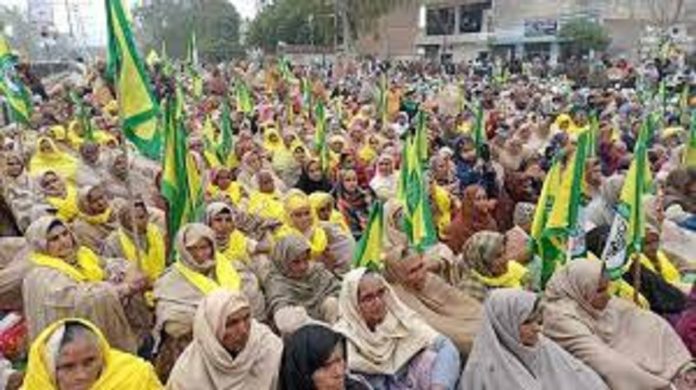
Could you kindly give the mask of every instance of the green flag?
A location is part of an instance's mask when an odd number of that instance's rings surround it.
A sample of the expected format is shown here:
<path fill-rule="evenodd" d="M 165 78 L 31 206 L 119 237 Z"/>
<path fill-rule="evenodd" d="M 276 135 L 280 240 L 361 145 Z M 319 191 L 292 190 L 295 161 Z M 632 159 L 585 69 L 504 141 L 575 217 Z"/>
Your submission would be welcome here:
<path fill-rule="evenodd" d="M 192 28 L 191 33 L 190 31 L 189 38 L 187 44 L 187 63 L 190 65 L 188 66 L 197 67 L 199 63 L 196 34 L 195 29 Z"/>
<path fill-rule="evenodd" d="M 234 142 L 230 114 L 229 105 L 226 99 L 223 102 L 221 125 L 221 138 L 216 150 L 219 161 L 225 166 L 229 166 L 229 160 L 234 147 Z"/>
<path fill-rule="evenodd" d="M 420 110 L 416 117 L 416 135 L 417 149 L 418 155 L 421 161 L 427 161 L 428 157 L 428 143 L 426 123 L 427 115 L 424 111 Z"/>
<path fill-rule="evenodd" d="M 29 123 L 33 108 L 31 100 L 31 94 L 21 81 L 17 75 L 15 67 L 16 63 L 16 57 L 11 53 L 9 45 L 4 36 L 0 33 L 0 95 L 4 96 L 9 107 L 10 117 L 13 122 L 21 123 L 27 125 Z"/>
<path fill-rule="evenodd" d="M 238 79 L 236 85 L 236 103 L 238 112 L 242 112 L 246 115 L 250 114 L 253 109 L 253 103 L 252 99 L 251 94 L 246 84 L 242 79 Z"/>
<path fill-rule="evenodd" d="M 473 136 L 476 149 L 477 157 L 480 157 L 483 146 L 486 142 L 484 110 L 480 101 L 476 107 L 474 128 L 473 131 L 474 131 Z"/>
<path fill-rule="evenodd" d="M 683 162 L 686 167 L 696 167 L 696 110 L 692 110 L 691 115 L 690 127 L 689 132 L 689 138 L 684 153 L 684 160 Z"/>
<path fill-rule="evenodd" d="M 536 207 L 530 233 L 535 256 L 541 259 L 542 263 L 542 274 L 544 265 L 546 264 L 547 274 L 553 270 L 549 261 L 543 259 L 555 259 L 558 254 L 558 248 L 544 234 L 544 230 L 549 218 L 554 202 L 554 198 L 559 190 L 561 179 L 561 166 L 558 158 L 554 158 L 551 166 L 546 175 Z M 542 287 L 542 281 L 538 280 L 534 282 Z"/>
<path fill-rule="evenodd" d="M 379 201 L 374 202 L 370 211 L 369 220 L 366 228 L 357 245 L 353 259 L 353 268 L 364 267 L 373 268 L 381 268 L 382 261 L 381 257 L 382 253 L 383 227 L 383 204 Z"/>
<path fill-rule="evenodd" d="M 120 0 L 106 0 L 107 16 L 108 27 L 107 32 L 108 37 L 107 70 L 113 73 L 119 106 L 119 115 L 126 138 L 136 146 L 141 153 L 149 158 L 159 160 L 161 156 L 162 136 L 158 128 L 158 116 L 159 108 L 150 88 L 150 81 L 135 45 L 130 26 Z"/>
<path fill-rule="evenodd" d="M 92 124 L 91 119 L 82 99 L 72 90 L 69 95 L 73 103 L 73 110 L 78 121 L 79 122 L 83 132 L 83 139 L 90 141 L 95 141 L 94 129 Z"/>
<path fill-rule="evenodd" d="M 408 144 L 407 151 L 407 157 L 405 187 L 403 188 L 405 199 L 405 216 L 404 220 L 405 230 L 410 243 L 418 250 L 422 252 L 437 242 L 437 234 L 432 214 L 428 189 L 422 163 L 420 159 L 417 145 L 418 141 L 414 137 L 410 136 L 404 141 Z"/>

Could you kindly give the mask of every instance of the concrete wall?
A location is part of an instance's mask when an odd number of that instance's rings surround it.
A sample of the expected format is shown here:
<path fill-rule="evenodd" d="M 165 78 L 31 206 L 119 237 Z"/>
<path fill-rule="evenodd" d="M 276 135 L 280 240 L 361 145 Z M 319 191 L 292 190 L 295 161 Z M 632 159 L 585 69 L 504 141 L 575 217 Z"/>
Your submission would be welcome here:
<path fill-rule="evenodd" d="M 419 32 L 418 25 L 419 10 L 421 6 L 415 5 L 401 7 L 382 17 L 377 23 L 375 31 L 360 37 L 357 42 L 357 48 L 359 53 L 365 55 L 373 55 L 381 58 L 396 57 L 409 58 L 415 56 L 417 52 L 415 44 L 416 37 Z"/>

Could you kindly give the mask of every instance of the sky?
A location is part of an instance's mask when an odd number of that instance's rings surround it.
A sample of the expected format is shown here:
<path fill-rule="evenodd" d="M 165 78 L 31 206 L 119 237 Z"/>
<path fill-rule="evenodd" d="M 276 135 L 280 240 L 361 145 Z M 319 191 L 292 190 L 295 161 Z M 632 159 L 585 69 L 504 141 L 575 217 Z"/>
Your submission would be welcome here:
<path fill-rule="evenodd" d="M 103 1 L 95 0 L 66 0 L 74 10 L 71 16 L 74 18 L 75 34 L 79 37 L 83 37 L 86 44 L 93 45 L 99 45 L 106 41 L 105 23 L 105 13 Z M 65 0 L 43 0 L 43 2 L 54 4 L 54 17 L 57 29 L 62 32 L 68 32 L 68 17 L 65 5 Z M 254 0 L 227 0 L 232 3 L 243 18 L 249 19 L 253 18 L 256 13 Z M 10 7 L 17 6 L 23 9 L 27 8 L 28 0 L 0 0 L 2 4 Z M 132 5 L 138 4 L 140 0 L 129 0 Z"/>

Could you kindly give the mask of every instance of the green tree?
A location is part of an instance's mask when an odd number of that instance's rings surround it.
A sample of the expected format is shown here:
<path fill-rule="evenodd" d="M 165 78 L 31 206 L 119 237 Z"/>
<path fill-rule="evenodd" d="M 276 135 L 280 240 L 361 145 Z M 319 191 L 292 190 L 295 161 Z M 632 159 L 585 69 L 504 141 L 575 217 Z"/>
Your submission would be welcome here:
<path fill-rule="evenodd" d="M 562 25 L 559 33 L 559 37 L 570 42 L 572 49 L 577 53 L 586 52 L 590 50 L 599 51 L 605 50 L 611 41 L 608 33 L 601 24 L 586 18 L 576 18 Z"/>
<path fill-rule="evenodd" d="M 163 44 L 166 45 L 167 55 L 173 58 L 185 59 L 187 52 L 187 43 L 192 32 L 196 33 L 197 46 L 200 59 L 205 62 L 216 62 L 228 60 L 242 55 L 243 51 L 240 41 L 239 30 L 241 19 L 233 5 L 226 0 L 203 0 L 191 1 L 169 0 L 154 0 L 147 6 L 135 10 L 137 33 L 138 39 L 147 51 L 154 49 L 159 51 Z"/>

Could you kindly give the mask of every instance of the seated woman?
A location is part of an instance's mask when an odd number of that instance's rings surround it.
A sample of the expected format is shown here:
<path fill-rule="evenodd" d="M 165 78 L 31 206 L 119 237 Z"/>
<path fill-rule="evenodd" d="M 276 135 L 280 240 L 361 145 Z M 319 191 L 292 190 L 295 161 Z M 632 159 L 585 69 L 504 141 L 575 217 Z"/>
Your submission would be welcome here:
<path fill-rule="evenodd" d="M 147 285 L 145 277 L 130 269 L 126 278 L 126 264 L 120 261 L 113 260 L 108 263 L 86 247 L 80 247 L 74 235 L 63 222 L 54 217 L 43 217 L 32 223 L 25 234 L 32 249 L 29 259 L 32 264 L 32 268 L 25 277 L 23 283 L 24 310 L 28 323 L 29 339 L 33 340 L 50 324 L 59 319 L 71 316 L 78 316 L 89 320 L 102 329 L 110 343 L 122 350 L 132 352 L 136 350 L 137 340 L 125 312 L 127 306 L 136 303 Z"/>
<path fill-rule="evenodd" d="M 457 287 L 483 303 L 489 291 L 496 288 L 525 288 L 528 282 L 528 272 L 526 268 L 515 261 L 511 261 L 505 257 L 506 241 L 504 235 L 496 232 L 488 231 L 483 231 L 475 234 L 465 243 L 463 251 L 462 278 Z"/>
<path fill-rule="evenodd" d="M 399 247 L 387 254 L 385 272 L 386 278 L 394 292 L 405 305 L 423 318 L 433 328 L 453 341 L 461 353 L 466 355 L 470 352 L 474 337 L 480 326 L 483 313 L 480 303 L 456 288 L 448 284 L 438 276 L 428 272 L 423 255 L 411 250 Z"/>
<path fill-rule="evenodd" d="M 542 326 L 541 300 L 533 293 L 516 289 L 499 289 L 492 292 L 486 300 L 484 308 L 485 312 L 483 325 L 477 335 L 460 384 L 460 388 L 470 390 L 497 389 L 589 389 L 597 390 L 608 389 L 598 374 L 564 350 L 554 342 L 540 334 Z"/>
<path fill-rule="evenodd" d="M 264 218 L 283 222 L 285 212 L 271 172 L 267 170 L 261 170 L 253 177 L 257 185 L 257 189 L 250 190 L 250 194 L 248 206 L 248 212 Z"/>
<path fill-rule="evenodd" d="M 31 222 L 32 218 L 32 211 L 35 201 L 35 185 L 25 170 L 25 165 L 24 161 L 19 153 L 9 152 L 5 152 L 4 161 L 3 175 L 0 179 L 0 194 L 7 205 L 19 230 L 23 232 Z"/>
<path fill-rule="evenodd" d="M 617 390 L 641 390 L 669 388 L 671 382 L 684 366 L 691 361 L 690 353 L 667 322 L 650 311 L 640 309 L 628 302 L 611 297 L 608 292 L 609 280 L 602 262 L 588 259 L 574 261 L 555 271 L 545 289 L 544 334 L 596 371 L 611 388 Z"/>
<path fill-rule="evenodd" d="M 150 390 L 163 389 L 150 363 L 135 356 L 112 348 L 100 330 L 93 324 L 84 319 L 72 318 L 57 321 L 42 332 L 32 345 L 29 354 L 26 374 L 22 389 L 60 390 L 71 389 L 135 389 Z"/>
<path fill-rule="evenodd" d="M 331 273 L 320 262 L 310 262 L 310 254 L 311 250 L 305 238 L 296 234 L 290 234 L 276 241 L 272 257 L 273 266 L 264 287 L 266 294 L 268 313 L 272 316 L 273 322 L 281 334 L 289 334 L 301 326 L 313 320 L 331 323 L 335 322 L 337 315 L 337 296 L 340 289 L 340 284 L 336 277 Z"/>
<path fill-rule="evenodd" d="M 72 222 L 77 216 L 79 212 L 78 203 L 78 195 L 76 189 L 71 185 L 69 185 L 54 172 L 49 170 L 42 174 L 39 181 L 40 192 L 43 196 L 43 200 L 51 207 L 55 210 L 55 215 L 65 222 Z"/>
<path fill-rule="evenodd" d="M 102 244 L 101 251 L 103 256 L 122 258 L 134 264 L 139 264 L 151 284 L 155 282 L 164 271 L 166 258 L 165 238 L 162 232 L 154 223 L 150 222 L 150 213 L 144 202 L 136 198 L 135 203 L 131 206 L 125 204 L 117 211 L 118 228 L 108 236 Z"/>
<path fill-rule="evenodd" d="M 242 291 L 250 303 L 253 317 L 261 321 L 265 319 L 265 302 L 259 281 L 261 276 L 265 277 L 268 273 L 270 268 L 269 260 L 260 254 L 268 252 L 268 245 L 249 238 L 237 228 L 234 223 L 232 207 L 223 202 L 213 202 L 206 209 L 206 223 L 214 231 L 218 251 L 225 259 L 231 263 L 240 275 L 242 283 Z"/>
<path fill-rule="evenodd" d="M 375 174 L 368 185 L 380 200 L 385 201 L 396 196 L 398 180 L 399 176 L 394 167 L 395 164 L 391 155 L 387 154 L 383 154 L 377 159 L 376 164 Z"/>
<path fill-rule="evenodd" d="M 78 214 L 71 226 L 72 230 L 82 244 L 95 252 L 99 252 L 106 237 L 114 231 L 117 227 L 116 215 L 113 211 L 106 193 L 101 185 L 83 187 L 78 194 Z"/>
<path fill-rule="evenodd" d="M 304 236 L 307 240 L 311 249 L 311 255 L 313 259 L 322 261 L 329 269 L 333 268 L 332 262 L 326 257 L 328 245 L 326 232 L 319 223 L 315 214 L 312 209 L 309 199 L 306 194 L 299 190 L 295 189 L 291 189 L 285 196 L 284 208 L 285 212 L 284 225 L 276 231 L 275 238 L 278 239 L 290 234 L 295 234 Z"/>
<path fill-rule="evenodd" d="M 280 370 L 280 388 L 286 390 L 296 390 L 315 389 L 319 390 L 330 389 L 368 390 L 372 389 L 363 379 L 347 373 L 346 366 L 346 342 L 345 337 L 325 326 L 317 324 L 311 324 L 302 327 L 287 337 L 283 351 L 282 362 Z"/>
<path fill-rule="evenodd" d="M 342 230 L 347 233 L 351 233 L 349 228 L 345 218 L 339 211 L 335 209 L 334 204 L 335 202 L 333 196 L 326 192 L 315 192 L 309 195 L 309 200 L 315 213 L 320 222 L 331 222 L 339 225 Z"/>
<path fill-rule="evenodd" d="M 249 302 L 241 295 L 224 289 L 219 289 L 208 295 L 200 304 L 196 313 L 193 328 L 193 341 L 184 351 L 176 363 L 169 378 L 167 388 L 172 390 L 185 389 L 214 390 L 219 389 L 233 390 L 238 389 L 275 390 L 283 345 L 282 341 L 265 325 L 258 322 L 252 318 Z"/>
<path fill-rule="evenodd" d="M 322 192 L 326 193 L 332 189 L 332 184 L 322 169 L 320 160 L 316 158 L 310 158 L 304 165 L 299 179 L 294 187 L 302 191 L 306 194 L 310 196 L 315 193 Z"/>
<path fill-rule="evenodd" d="M 176 360 L 190 342 L 192 338 L 193 321 L 196 310 L 203 298 L 216 289 L 223 288 L 233 291 L 239 291 L 241 283 L 239 275 L 230 262 L 217 252 L 214 232 L 204 224 L 193 223 L 182 226 L 177 235 L 175 247 L 179 260 L 171 267 L 155 282 L 154 289 L 157 322 L 153 331 L 155 338 L 159 340 L 158 354 L 155 360 L 155 367 L 160 378 L 166 380 Z"/>
<path fill-rule="evenodd" d="M 386 282 L 379 274 L 367 271 L 364 267 L 350 271 L 344 278 L 339 300 L 339 309 L 341 318 L 334 328 L 347 338 L 348 369 L 364 377 L 373 388 L 381 389 L 400 388 L 435 389 L 453 389 L 458 381 L 461 372 L 459 354 L 453 343 L 446 337 L 441 335 L 428 325 L 413 312 L 402 304 Z"/>
<path fill-rule="evenodd" d="M 208 186 L 206 192 L 206 196 L 208 200 L 224 201 L 239 206 L 243 198 L 246 197 L 246 191 L 241 184 L 234 180 L 232 171 L 226 168 L 219 168 L 214 172 L 211 183 Z"/>
<path fill-rule="evenodd" d="M 77 158 L 66 152 L 60 150 L 51 138 L 47 137 L 39 137 L 37 140 L 37 149 L 31 159 L 29 165 L 29 173 L 31 177 L 38 178 L 48 171 L 51 171 L 67 182 L 74 183 L 78 167 L 78 162 Z"/>
<path fill-rule="evenodd" d="M 351 169 L 343 169 L 339 175 L 339 181 L 334 191 L 334 196 L 337 202 L 337 208 L 343 215 L 346 220 L 351 231 L 356 240 L 360 238 L 367 224 L 369 216 L 369 208 L 372 200 L 370 195 L 365 191 L 359 187 L 357 174 L 355 170 Z"/>
<path fill-rule="evenodd" d="M 494 215 L 495 201 L 488 198 L 485 190 L 482 186 L 476 185 L 469 185 L 463 192 L 461 202 L 461 206 L 448 227 L 443 229 L 442 234 L 444 241 L 456 255 L 461 253 L 465 244 L 475 233 L 486 230 L 491 231 L 497 231 L 498 229 Z"/>

